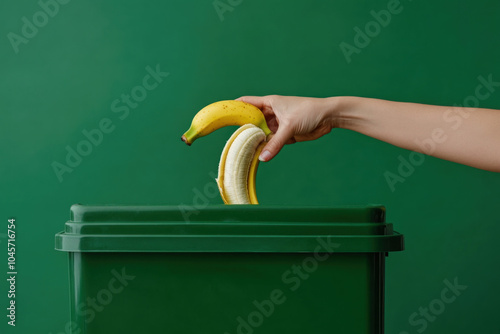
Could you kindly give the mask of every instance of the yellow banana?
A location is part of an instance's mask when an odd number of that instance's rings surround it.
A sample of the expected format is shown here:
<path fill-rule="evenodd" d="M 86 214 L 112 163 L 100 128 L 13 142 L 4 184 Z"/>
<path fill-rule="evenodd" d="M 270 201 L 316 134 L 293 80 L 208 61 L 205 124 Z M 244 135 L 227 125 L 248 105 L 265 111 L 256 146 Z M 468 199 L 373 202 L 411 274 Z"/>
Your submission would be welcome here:
<path fill-rule="evenodd" d="M 258 108 L 250 104 L 240 101 L 230 100 L 213 103 L 205 107 L 198 112 L 193 119 L 190 128 L 185 132 L 181 138 L 187 145 L 191 145 L 196 139 L 205 136 L 222 127 L 234 125 L 241 126 L 247 124 L 252 124 L 260 128 L 266 136 L 272 132 L 268 127 L 263 114 Z"/>
<path fill-rule="evenodd" d="M 255 179 L 257 168 L 259 161 L 258 156 L 266 142 L 266 135 L 263 130 L 251 124 L 246 124 L 235 131 L 226 144 L 223 150 L 219 165 L 219 170 L 217 182 L 224 203 L 229 204 L 258 204 L 255 187 Z"/>

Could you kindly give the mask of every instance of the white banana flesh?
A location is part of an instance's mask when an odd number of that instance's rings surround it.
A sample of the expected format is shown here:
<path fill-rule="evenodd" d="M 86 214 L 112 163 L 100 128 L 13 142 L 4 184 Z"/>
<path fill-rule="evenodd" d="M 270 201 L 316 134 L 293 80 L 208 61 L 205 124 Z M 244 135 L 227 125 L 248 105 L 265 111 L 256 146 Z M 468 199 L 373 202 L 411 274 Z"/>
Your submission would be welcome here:
<path fill-rule="evenodd" d="M 255 157 L 257 150 L 266 139 L 266 135 L 262 129 L 252 124 L 246 124 L 239 128 L 230 138 L 226 144 L 222 153 L 219 165 L 219 173 L 217 181 L 222 198 L 226 204 L 258 204 L 252 202 L 250 196 L 251 191 L 255 195 L 255 189 L 249 189 L 248 185 L 249 181 L 249 174 L 251 165 L 259 162 Z"/>

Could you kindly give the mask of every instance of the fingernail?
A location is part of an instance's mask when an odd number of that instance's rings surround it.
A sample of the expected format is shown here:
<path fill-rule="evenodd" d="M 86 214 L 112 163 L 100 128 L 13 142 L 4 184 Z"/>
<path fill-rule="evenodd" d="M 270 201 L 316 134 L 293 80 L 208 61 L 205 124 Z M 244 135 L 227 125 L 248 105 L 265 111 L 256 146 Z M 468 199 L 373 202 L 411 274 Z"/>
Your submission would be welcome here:
<path fill-rule="evenodd" d="M 259 157 L 259 160 L 264 162 L 269 160 L 271 157 L 271 153 L 267 150 L 266 150 L 262 152 Z"/>

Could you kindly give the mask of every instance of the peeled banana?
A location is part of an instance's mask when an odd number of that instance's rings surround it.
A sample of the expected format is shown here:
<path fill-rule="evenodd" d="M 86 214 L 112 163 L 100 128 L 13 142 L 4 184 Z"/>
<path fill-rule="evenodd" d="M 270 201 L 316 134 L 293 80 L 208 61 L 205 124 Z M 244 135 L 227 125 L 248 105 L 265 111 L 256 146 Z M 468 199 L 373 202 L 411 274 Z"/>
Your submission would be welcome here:
<path fill-rule="evenodd" d="M 222 127 L 233 125 L 241 126 L 247 124 L 252 124 L 262 129 L 267 137 L 271 132 L 268 127 L 263 114 L 258 108 L 253 105 L 241 101 L 231 100 L 226 100 L 213 103 L 205 107 L 198 112 L 193 119 L 190 128 L 185 132 L 181 138 L 187 145 L 191 145 L 196 139 L 205 136 Z"/>
<path fill-rule="evenodd" d="M 261 111 L 256 106 L 239 101 L 221 101 L 209 105 L 198 112 L 195 116 L 190 127 L 181 138 L 186 144 L 190 145 L 198 138 L 205 136 L 222 127 L 232 125 L 240 125 L 227 142 L 224 148 L 220 159 L 217 182 L 221 196 L 225 204 L 258 204 L 256 193 L 256 174 L 259 161 L 259 154 L 267 142 L 267 137 L 271 132 Z"/>
<path fill-rule="evenodd" d="M 220 159 L 218 177 L 217 181 L 223 201 L 227 204 L 258 204 L 255 188 L 255 177 L 259 161 L 258 158 L 257 149 L 262 147 L 262 143 L 266 141 L 266 136 L 263 130 L 251 124 L 246 124 L 235 131 L 226 144 L 224 148 Z"/>

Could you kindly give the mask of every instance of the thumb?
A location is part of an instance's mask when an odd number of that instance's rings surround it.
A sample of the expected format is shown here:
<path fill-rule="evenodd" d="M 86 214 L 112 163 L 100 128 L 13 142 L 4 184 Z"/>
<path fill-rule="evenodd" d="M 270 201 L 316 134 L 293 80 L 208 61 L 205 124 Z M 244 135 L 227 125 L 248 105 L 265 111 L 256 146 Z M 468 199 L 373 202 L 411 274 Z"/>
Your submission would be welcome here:
<path fill-rule="evenodd" d="M 277 155 L 283 147 L 288 140 L 293 137 L 293 132 L 291 128 L 280 126 L 277 131 L 274 135 L 270 134 L 271 138 L 267 145 L 263 149 L 258 159 L 265 162 L 269 161 Z"/>

